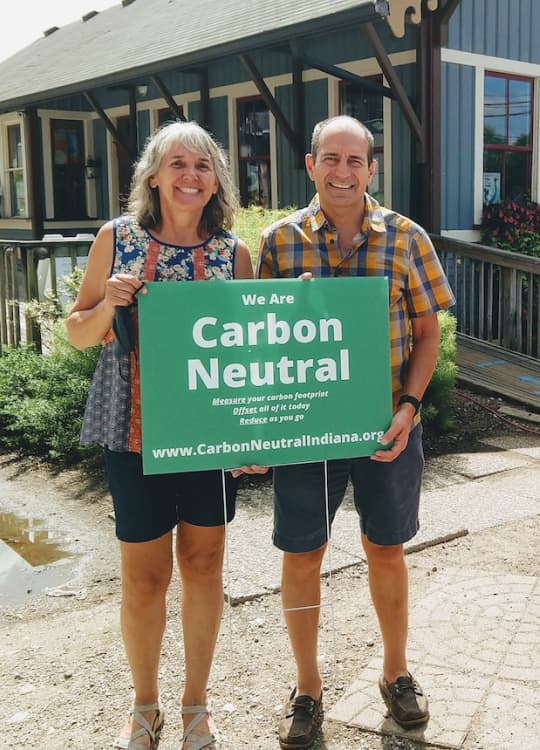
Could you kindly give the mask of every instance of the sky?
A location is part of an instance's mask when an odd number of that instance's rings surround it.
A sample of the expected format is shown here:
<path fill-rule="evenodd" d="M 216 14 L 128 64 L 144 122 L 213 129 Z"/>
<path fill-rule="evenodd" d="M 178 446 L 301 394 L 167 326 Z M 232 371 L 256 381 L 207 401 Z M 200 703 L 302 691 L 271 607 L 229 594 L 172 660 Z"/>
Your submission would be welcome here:
<path fill-rule="evenodd" d="M 120 4 L 121 0 L 15 0 L 9 3 L 9 9 L 5 8 L 0 15 L 0 62 L 42 36 L 44 31 L 53 26 L 59 27 L 80 19 L 84 15 L 92 10 L 100 11 L 115 5 Z"/>

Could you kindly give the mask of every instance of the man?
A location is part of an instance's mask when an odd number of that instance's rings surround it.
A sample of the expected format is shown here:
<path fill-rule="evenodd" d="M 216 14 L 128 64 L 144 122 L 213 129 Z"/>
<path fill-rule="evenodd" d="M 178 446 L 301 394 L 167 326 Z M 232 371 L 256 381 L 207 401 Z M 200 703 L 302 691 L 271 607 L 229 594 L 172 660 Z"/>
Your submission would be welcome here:
<path fill-rule="evenodd" d="M 381 441 L 383 447 L 368 458 L 327 461 L 330 523 L 343 498 L 349 478 L 353 483 L 356 506 L 360 516 L 361 538 L 367 560 L 370 592 L 380 626 L 384 650 L 383 669 L 378 686 L 391 716 L 404 728 L 425 723 L 429 717 L 427 699 L 408 669 L 406 654 L 408 623 L 408 577 L 402 545 L 418 531 L 418 513 L 423 457 L 419 411 L 421 399 L 436 365 L 439 343 L 437 311 L 454 305 L 454 299 L 427 233 L 410 220 L 381 206 L 366 193 L 376 168 L 372 133 L 360 122 L 352 117 L 338 116 L 318 123 L 313 130 L 311 153 L 306 155 L 306 169 L 318 192 L 309 205 L 262 231 L 257 272 L 260 278 L 360 276 L 386 276 L 389 280 L 392 380 L 394 412 L 392 422 Z M 274 544 L 284 552 L 282 575 L 282 598 L 287 628 L 296 665 L 296 685 L 284 710 L 279 727 L 279 741 L 282 749 L 311 747 L 322 721 L 322 682 L 317 663 L 317 638 L 320 596 L 320 568 L 327 541 L 324 466 L 323 462 L 274 468 L 274 495 L 275 501 Z"/>

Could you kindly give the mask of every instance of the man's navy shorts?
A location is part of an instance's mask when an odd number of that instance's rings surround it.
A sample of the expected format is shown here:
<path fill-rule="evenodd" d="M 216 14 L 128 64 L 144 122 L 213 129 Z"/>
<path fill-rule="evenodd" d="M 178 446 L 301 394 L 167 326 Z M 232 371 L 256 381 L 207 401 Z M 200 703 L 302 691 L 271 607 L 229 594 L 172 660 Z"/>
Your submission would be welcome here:
<path fill-rule="evenodd" d="M 354 502 L 360 518 L 360 529 L 373 544 L 388 546 L 401 544 L 412 538 L 419 529 L 418 516 L 421 482 L 424 464 L 422 441 L 422 427 L 420 423 L 411 431 L 406 449 L 391 463 L 376 462 L 367 457 L 327 461 L 328 489 L 328 519 L 330 526 L 343 499 L 350 478 L 354 489 Z M 324 462 L 274 467 L 274 544 L 283 551 L 297 553 L 315 550 L 327 542 L 327 514 L 326 510 Z"/>
<path fill-rule="evenodd" d="M 112 496 L 116 522 L 116 534 L 119 540 L 126 542 L 142 542 L 156 539 L 173 529 L 180 521 L 198 526 L 209 527 L 224 525 L 223 475 L 221 470 L 176 473 L 156 475 L 144 475 L 142 469 L 142 456 L 137 452 L 117 452 L 104 449 L 109 489 Z M 225 472 L 227 522 L 233 520 L 238 480 L 233 478 L 229 472 Z"/>

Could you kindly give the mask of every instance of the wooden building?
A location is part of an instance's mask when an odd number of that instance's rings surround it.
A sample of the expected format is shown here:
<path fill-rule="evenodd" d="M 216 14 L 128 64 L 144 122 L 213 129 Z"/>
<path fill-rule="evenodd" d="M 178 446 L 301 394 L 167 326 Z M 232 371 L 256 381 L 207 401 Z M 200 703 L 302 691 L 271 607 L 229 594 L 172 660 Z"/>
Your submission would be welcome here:
<path fill-rule="evenodd" d="M 432 232 L 473 239 L 485 201 L 526 192 L 536 200 L 540 191 L 537 90 L 540 79 L 540 47 L 534 39 L 540 28 L 540 4 L 534 0 L 269 0 L 232 0 L 218 5 L 211 0 L 126 0 L 101 13 L 90 11 L 78 22 L 45 31 L 43 37 L 0 64 L 0 239 L 41 239 L 44 235 L 94 233 L 103 222 L 120 212 L 129 187 L 131 167 L 150 132 L 169 119 L 194 119 L 206 126 L 227 149 L 243 203 L 279 207 L 305 204 L 312 196 L 312 184 L 305 176 L 304 157 L 314 123 L 332 114 L 349 113 L 364 121 L 375 134 L 378 171 L 371 192 L 387 205 L 413 216 Z"/>

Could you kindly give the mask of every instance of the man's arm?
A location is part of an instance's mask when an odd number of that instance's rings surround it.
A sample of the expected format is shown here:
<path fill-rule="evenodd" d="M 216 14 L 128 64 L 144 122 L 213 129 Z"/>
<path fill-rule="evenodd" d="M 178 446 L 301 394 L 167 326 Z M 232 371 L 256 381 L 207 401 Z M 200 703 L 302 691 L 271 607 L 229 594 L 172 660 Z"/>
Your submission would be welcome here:
<path fill-rule="evenodd" d="M 408 363 L 406 377 L 403 387 L 403 392 L 421 400 L 436 366 L 440 339 L 439 327 L 437 313 L 411 319 L 412 327 L 413 346 Z M 406 403 L 398 408 L 393 417 L 391 425 L 381 439 L 383 446 L 394 440 L 392 448 L 385 450 L 378 450 L 371 458 L 376 461 L 387 462 L 393 461 L 406 447 L 415 410 L 413 405 Z"/>

